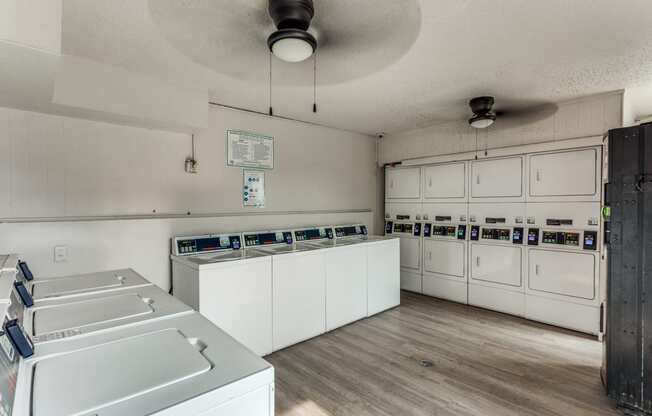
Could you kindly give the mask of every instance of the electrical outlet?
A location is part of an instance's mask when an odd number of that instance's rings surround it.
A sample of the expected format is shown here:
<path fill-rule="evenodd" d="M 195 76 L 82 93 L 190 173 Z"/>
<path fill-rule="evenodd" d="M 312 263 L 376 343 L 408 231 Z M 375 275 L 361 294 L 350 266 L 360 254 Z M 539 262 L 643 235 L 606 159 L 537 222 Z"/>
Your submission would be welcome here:
<path fill-rule="evenodd" d="M 67 262 L 68 258 L 68 247 L 66 246 L 58 246 L 54 247 L 54 262 L 56 263 Z"/>

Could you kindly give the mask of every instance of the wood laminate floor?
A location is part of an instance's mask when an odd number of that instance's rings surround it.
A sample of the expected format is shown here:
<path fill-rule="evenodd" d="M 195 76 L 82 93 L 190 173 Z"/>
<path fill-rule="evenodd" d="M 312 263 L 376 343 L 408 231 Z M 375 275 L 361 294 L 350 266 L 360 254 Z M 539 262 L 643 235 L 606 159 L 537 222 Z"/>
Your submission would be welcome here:
<path fill-rule="evenodd" d="M 501 314 L 409 293 L 403 292 L 401 306 L 265 357 L 276 367 L 276 416 L 373 415 L 447 415 L 530 416 L 620 415 L 603 393 L 600 380 L 601 344 L 594 338 Z M 423 367 L 420 360 L 431 360 L 433 367 Z"/>

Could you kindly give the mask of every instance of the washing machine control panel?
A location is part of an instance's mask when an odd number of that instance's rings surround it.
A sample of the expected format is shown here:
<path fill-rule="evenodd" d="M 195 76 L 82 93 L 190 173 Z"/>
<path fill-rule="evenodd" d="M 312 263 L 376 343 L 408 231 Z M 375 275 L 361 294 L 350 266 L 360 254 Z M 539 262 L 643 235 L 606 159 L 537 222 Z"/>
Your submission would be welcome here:
<path fill-rule="evenodd" d="M 241 236 L 237 234 L 225 234 L 223 235 L 207 235 L 201 236 L 179 237 L 175 238 L 174 245 L 175 255 L 184 256 L 198 254 L 215 252 L 229 250 L 239 250 L 242 246 Z"/>
<path fill-rule="evenodd" d="M 25 261 L 19 261 L 18 264 L 18 268 L 20 277 L 24 280 L 28 281 L 32 281 L 34 278 L 33 274 Z"/>
<path fill-rule="evenodd" d="M 423 237 L 431 237 L 432 228 L 432 224 L 428 223 L 424 223 L 423 226 Z"/>
<path fill-rule="evenodd" d="M 523 235 L 524 231 L 523 227 L 514 227 L 512 233 L 512 243 L 515 244 L 523 244 Z"/>
<path fill-rule="evenodd" d="M 386 221 L 385 226 L 385 234 L 392 234 L 393 230 L 393 221 Z"/>
<path fill-rule="evenodd" d="M 287 244 L 289 245 L 293 243 L 292 231 L 264 231 L 266 232 L 244 233 L 244 244 L 246 248 L 279 244 Z"/>
<path fill-rule="evenodd" d="M 317 240 L 334 239 L 334 233 L 332 227 L 318 227 L 320 228 L 315 228 L 296 230 L 294 232 L 294 238 L 296 242 Z"/>
<path fill-rule="evenodd" d="M 368 232 L 366 225 L 360 224 L 355 225 L 336 226 L 334 231 L 336 238 L 355 237 L 362 237 L 366 236 Z M 395 227 L 394 231 L 396 231 L 396 224 L 393 226 Z"/>

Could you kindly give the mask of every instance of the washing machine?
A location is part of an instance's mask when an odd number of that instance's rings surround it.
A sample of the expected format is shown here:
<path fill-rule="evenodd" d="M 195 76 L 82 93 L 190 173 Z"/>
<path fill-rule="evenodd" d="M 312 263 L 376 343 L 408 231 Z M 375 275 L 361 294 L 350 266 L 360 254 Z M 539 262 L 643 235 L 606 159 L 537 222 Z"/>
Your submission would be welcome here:
<path fill-rule="evenodd" d="M 600 204 L 596 202 L 563 202 L 561 203 L 530 203 L 527 208 L 527 255 L 526 318 L 596 335 L 600 332 L 600 243 Z"/>
<path fill-rule="evenodd" d="M 363 318 L 367 316 L 368 286 L 367 272 L 368 262 L 368 250 L 367 245 L 362 243 L 367 241 L 367 227 L 362 224 L 354 224 L 299 230 L 295 230 L 295 240 L 298 247 L 305 244 L 322 250 L 325 256 L 326 280 L 326 331 L 330 331 Z"/>
<path fill-rule="evenodd" d="M 400 304 L 400 249 L 398 237 L 369 235 L 365 224 L 354 224 L 326 227 L 336 230 L 333 240 L 326 233 L 326 237 L 305 242 L 317 248 L 328 249 L 327 254 L 327 308 L 331 310 L 330 315 L 327 311 L 327 330 L 340 326 L 359 318 L 366 304 L 366 316 L 377 314 Z M 295 239 L 299 245 L 301 238 L 295 233 Z"/>
<path fill-rule="evenodd" d="M 423 293 L 432 296 L 466 304 L 468 300 L 467 292 L 468 276 L 467 260 L 468 244 L 467 204 L 446 203 L 442 204 L 429 204 L 423 203 L 424 217 L 430 219 L 423 224 Z"/>
<path fill-rule="evenodd" d="M 247 232 L 243 233 L 244 245 L 246 249 L 261 253 L 271 258 L 272 273 L 272 349 L 275 351 L 322 334 L 326 331 L 326 250 L 320 250 L 305 244 L 295 245 L 292 231 L 288 229 Z"/>
<path fill-rule="evenodd" d="M 1 315 L 18 321 L 32 344 L 38 346 L 44 343 L 57 341 L 100 331 L 111 330 L 119 326 L 137 325 L 173 316 L 191 313 L 192 309 L 154 285 L 137 286 L 118 290 L 111 290 L 82 294 L 72 297 L 55 297 L 33 301 L 30 293 L 22 281 L 16 281 L 14 272 L 3 272 L 0 278 L 0 293 L 8 292 L 6 313 Z M 9 292 L 3 289 L 6 287 L 10 288 Z"/>
<path fill-rule="evenodd" d="M 16 357 L 24 352 L 22 342 L 11 340 L 13 336 L 20 337 L 19 329 L 6 327 L 1 339 L 9 338 L 10 342 L 0 342 L 0 361 L 11 363 L 7 370 L 15 383 L 15 396 L 11 399 L 11 385 L 1 385 L 3 405 L 10 401 L 14 416 L 97 415 L 101 416 L 122 415 L 273 415 L 274 374 L 273 367 L 244 347 L 231 337 L 199 314 L 194 313 L 151 322 L 146 325 L 125 326 L 111 331 L 102 331 L 53 343 L 42 344 L 36 353 L 17 361 Z"/>
<path fill-rule="evenodd" d="M 471 203 L 469 207 L 468 304 L 520 316 L 525 316 L 525 277 L 526 257 L 524 232 L 525 203 L 495 203 L 489 204 Z"/>
<path fill-rule="evenodd" d="M 256 250 L 243 248 L 241 233 L 222 234 L 175 237 L 172 241 L 172 292 L 174 296 L 193 308 L 258 355 L 263 356 L 272 352 L 272 262 L 271 257 Z"/>
<path fill-rule="evenodd" d="M 400 257 L 401 279 L 401 289 L 421 293 L 423 292 L 422 279 L 422 245 L 423 241 L 422 234 L 422 216 L 421 211 L 422 207 L 420 203 L 386 203 L 385 236 L 395 236 L 400 238 Z"/>
<path fill-rule="evenodd" d="M 52 300 L 46 305 L 35 305 L 40 310 L 30 318 L 30 308 L 25 309 L 17 299 L 14 272 L 2 272 L 0 276 L 0 301 L 9 307 L 3 315 L 3 330 L 0 334 L 0 412 L 16 415 L 59 415 L 82 414 L 109 415 L 136 414 L 179 415 L 199 414 L 228 415 L 252 414 L 273 415 L 273 368 L 219 329 L 164 292 L 152 286 L 105 293 L 106 297 L 125 296 L 134 290 L 152 309 L 135 311 L 129 316 L 106 316 L 114 312 L 101 309 L 128 310 L 133 303 L 123 298 L 118 302 L 102 303 L 104 298 L 98 293 L 69 299 Z M 79 332 L 49 337 L 63 327 L 52 328 L 52 324 L 78 326 Z M 30 329 L 43 332 L 47 339 L 32 337 L 22 324 L 27 321 Z M 25 317 L 17 317 L 12 310 L 25 311 Z"/>
<path fill-rule="evenodd" d="M 40 344 L 72 337 L 90 334 L 99 331 L 111 330 L 117 327 L 131 325 L 138 325 L 160 319 L 164 319 L 193 312 L 192 308 L 153 285 L 117 291 L 112 291 L 77 297 L 70 299 L 61 299 L 38 303 L 30 307 L 25 307 L 22 313 L 22 324 L 25 331 L 38 349 Z"/>
<path fill-rule="evenodd" d="M 23 286 L 35 303 L 58 299 L 70 298 L 109 291 L 116 291 L 152 285 L 153 284 L 132 269 L 122 269 L 50 278 L 36 278 L 25 261 L 19 261 L 17 267 L 18 272 L 16 276 L 19 286 Z"/>

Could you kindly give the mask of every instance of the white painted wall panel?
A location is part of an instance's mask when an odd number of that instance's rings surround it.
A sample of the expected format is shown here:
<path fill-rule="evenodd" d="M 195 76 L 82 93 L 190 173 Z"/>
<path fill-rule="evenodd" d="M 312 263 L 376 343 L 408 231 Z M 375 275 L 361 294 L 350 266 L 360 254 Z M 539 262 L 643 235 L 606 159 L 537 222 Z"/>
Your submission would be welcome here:
<path fill-rule="evenodd" d="M 161 80 L 133 73 L 124 69 L 77 57 L 64 55 L 59 62 L 54 85 L 53 103 L 81 109 L 101 112 L 126 117 L 145 124 L 149 121 L 195 129 L 206 127 L 208 119 L 208 92 L 177 87 Z"/>
<path fill-rule="evenodd" d="M 12 172 L 12 147 L 11 136 L 8 131 L 9 127 L 9 110 L 0 107 L 0 217 L 7 217 L 11 215 L 11 194 Z"/>
<path fill-rule="evenodd" d="M 10 200 L 14 200 L 12 212 L 3 217 L 44 217 L 166 213 L 199 213 L 243 210 L 241 196 L 242 169 L 226 166 L 226 129 L 242 129 L 274 136 L 276 141 L 276 167 L 266 173 L 267 210 L 282 210 L 370 209 L 376 206 L 375 140 L 367 136 L 228 110 L 212 110 L 210 126 L 196 135 L 196 156 L 200 163 L 198 175 L 187 175 L 183 169 L 184 159 L 191 153 L 190 135 L 13 110 L 4 108 L 8 127 L 2 134 L 4 146 L 11 145 L 12 182 Z M 247 209 L 257 212 L 261 209 Z"/>
<path fill-rule="evenodd" d="M 233 111 L 213 109 L 210 113 L 210 127 L 197 133 L 196 142 L 199 175 L 188 175 L 183 170 L 183 162 L 191 150 L 190 136 L 183 134 L 0 108 L 0 252 L 19 252 L 29 262 L 39 276 L 54 276 L 113 268 L 132 267 L 163 288 L 170 288 L 169 240 L 171 236 L 327 224 L 366 223 L 373 234 L 378 189 L 375 156 L 375 138 L 347 132 Z M 225 166 L 226 129 L 242 129 L 275 136 L 276 142 L 276 167 L 266 173 L 267 208 L 263 209 L 243 209 L 241 199 L 242 169 Z M 124 214 L 152 214 L 152 210 L 171 214 L 237 212 L 238 216 L 201 218 L 35 223 L 2 223 L 3 218 L 79 217 Z M 370 210 L 375 212 L 289 215 L 258 215 L 270 211 L 319 210 Z M 53 263 L 53 248 L 57 245 L 69 246 L 69 262 Z"/>
<path fill-rule="evenodd" d="M 62 22 L 62 0 L 3 0 L 0 4 L 0 40 L 5 40 L 56 54 L 61 54 Z"/>
<path fill-rule="evenodd" d="M 11 115 L 8 124 L 8 131 L 12 145 L 12 216 L 53 216 L 64 215 L 64 188 L 65 184 L 63 156 L 62 149 L 65 149 L 65 143 L 61 135 L 61 123 L 59 118 L 51 116 L 43 116 L 25 112 L 18 112 Z"/>

